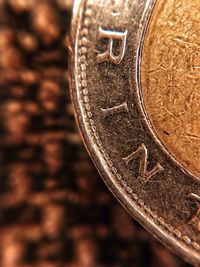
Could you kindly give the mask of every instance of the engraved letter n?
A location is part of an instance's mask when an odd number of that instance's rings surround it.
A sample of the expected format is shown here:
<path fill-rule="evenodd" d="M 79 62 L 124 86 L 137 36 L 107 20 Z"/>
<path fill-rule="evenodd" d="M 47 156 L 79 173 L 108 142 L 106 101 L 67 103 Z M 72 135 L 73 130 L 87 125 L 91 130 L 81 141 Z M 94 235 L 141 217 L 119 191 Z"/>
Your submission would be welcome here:
<path fill-rule="evenodd" d="M 101 63 L 105 61 L 109 61 L 116 65 L 120 64 L 124 57 L 125 53 L 127 36 L 127 31 L 123 32 L 117 32 L 109 30 L 105 30 L 100 27 L 99 30 L 99 39 L 101 39 L 106 38 L 104 39 L 109 39 L 108 43 L 108 47 L 106 51 L 102 53 L 97 55 L 97 62 L 100 63 Z M 114 40 L 122 41 L 121 42 L 120 48 L 118 54 L 119 55 L 115 55 L 113 51 L 113 46 Z"/>
<path fill-rule="evenodd" d="M 163 171 L 164 170 L 162 166 L 158 163 L 156 165 L 152 170 L 148 171 L 147 168 L 147 160 L 148 154 L 146 146 L 143 143 L 139 148 L 130 155 L 127 157 L 122 159 L 124 160 L 126 164 L 129 164 L 129 162 L 137 158 L 139 158 L 140 162 L 139 172 L 139 176 L 144 182 L 148 182 L 149 179 L 153 176 L 159 172 Z"/>

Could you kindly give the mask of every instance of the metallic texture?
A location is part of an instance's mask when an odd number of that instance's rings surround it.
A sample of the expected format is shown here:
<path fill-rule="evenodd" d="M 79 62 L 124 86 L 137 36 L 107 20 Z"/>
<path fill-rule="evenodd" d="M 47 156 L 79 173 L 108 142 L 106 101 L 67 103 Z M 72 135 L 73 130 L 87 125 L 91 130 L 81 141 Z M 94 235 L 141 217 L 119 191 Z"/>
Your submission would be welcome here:
<path fill-rule="evenodd" d="M 144 44 L 149 21 L 157 21 L 154 6 L 156 1 L 134 0 L 121 0 L 117 1 L 105 0 L 83 0 L 75 2 L 71 33 L 71 87 L 76 119 L 86 146 L 105 182 L 113 193 L 130 213 L 151 232 L 170 248 L 181 256 L 197 266 L 200 264 L 200 236 L 199 232 L 200 212 L 200 188 L 198 179 L 190 174 L 191 170 L 185 171 L 176 160 L 173 160 L 152 128 L 147 111 L 151 114 L 151 110 L 145 111 L 143 95 L 146 89 L 145 84 L 140 80 L 144 78 L 143 72 L 148 73 L 141 65 Z M 163 44 L 156 48 L 159 54 L 159 47 L 163 47 Z M 153 13 L 153 20 L 149 19 Z"/>
<path fill-rule="evenodd" d="M 142 90 L 146 111 L 157 135 L 167 149 L 174 157 L 179 162 L 189 171 L 200 179 L 200 70 L 200 47 L 199 43 L 200 39 L 199 35 L 200 27 L 200 0 L 189 1 L 177 0 L 161 0 L 156 3 L 145 39 L 141 71 L 142 85 Z"/>

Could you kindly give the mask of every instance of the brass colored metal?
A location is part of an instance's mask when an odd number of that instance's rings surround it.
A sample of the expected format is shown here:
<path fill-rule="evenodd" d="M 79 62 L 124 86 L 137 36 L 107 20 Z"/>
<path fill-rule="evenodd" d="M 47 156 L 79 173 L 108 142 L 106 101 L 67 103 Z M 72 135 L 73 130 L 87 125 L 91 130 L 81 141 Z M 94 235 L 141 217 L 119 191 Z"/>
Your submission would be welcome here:
<path fill-rule="evenodd" d="M 71 32 L 71 89 L 76 119 L 83 139 L 89 152 L 105 182 L 113 193 L 130 213 L 154 235 L 158 237 L 163 243 L 185 259 L 200 267 L 200 178 L 200 167 L 199 163 L 200 151 L 200 70 L 200 4 L 199 0 L 76 0 L 74 7 L 74 13 Z"/>
<path fill-rule="evenodd" d="M 142 91 L 146 113 L 150 120 L 155 132 L 164 146 L 174 158 L 187 170 L 200 179 L 200 33 L 200 0 L 185 1 L 181 0 L 160 0 L 156 2 L 145 38 L 142 60 L 141 73 Z"/>

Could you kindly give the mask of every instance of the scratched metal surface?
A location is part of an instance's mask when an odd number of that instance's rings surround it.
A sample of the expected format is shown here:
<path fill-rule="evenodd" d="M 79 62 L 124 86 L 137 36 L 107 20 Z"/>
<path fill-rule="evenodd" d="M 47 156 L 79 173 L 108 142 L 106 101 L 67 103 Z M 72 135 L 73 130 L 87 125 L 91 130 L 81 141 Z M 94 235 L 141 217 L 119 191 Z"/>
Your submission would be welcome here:
<path fill-rule="evenodd" d="M 167 1 L 157 1 L 144 39 L 145 39 L 141 67 L 142 93 L 146 112 L 154 130 L 159 137 L 164 147 L 183 168 L 199 180 L 200 156 L 200 138 L 199 101 L 200 97 L 199 82 L 199 41 L 198 37 L 200 16 L 200 2 L 195 0 L 186 2 L 182 0 L 169 0 Z"/>
<path fill-rule="evenodd" d="M 200 237 L 198 227 L 199 218 L 198 207 L 198 197 L 200 193 L 199 182 L 181 168 L 160 146 L 159 140 L 152 135 L 148 125 L 148 120 L 143 112 L 141 102 L 139 72 L 142 40 L 155 1 L 96 1 L 88 0 L 75 3 L 75 13 L 72 28 L 72 92 L 77 120 L 87 148 L 105 181 L 111 190 L 134 217 L 159 238 L 169 247 L 184 258 L 199 266 L 200 258 Z M 107 52 L 110 45 L 112 53 Z M 108 40 L 115 40 L 112 44 Z"/>
<path fill-rule="evenodd" d="M 116 202 L 101 180 L 88 157 L 76 128 L 73 117 L 71 101 L 69 97 L 67 52 L 66 43 L 66 37 L 69 31 L 72 4 L 71 0 L 45 0 L 41 1 L 19 0 L 0 0 L 0 80 L 0 183 L 0 267 L 96 267 L 100 266 L 111 267 L 186 267 L 190 266 L 172 254 L 129 216 L 125 210 Z"/>

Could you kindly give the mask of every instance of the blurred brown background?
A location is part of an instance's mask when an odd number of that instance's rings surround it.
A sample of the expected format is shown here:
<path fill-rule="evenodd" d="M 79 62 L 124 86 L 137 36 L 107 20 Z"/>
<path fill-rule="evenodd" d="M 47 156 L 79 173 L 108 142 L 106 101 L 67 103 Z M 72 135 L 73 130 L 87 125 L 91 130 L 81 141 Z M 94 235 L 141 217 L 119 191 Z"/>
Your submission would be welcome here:
<path fill-rule="evenodd" d="M 0 267 L 107 267 L 183 267 L 190 266 L 173 255 L 131 218 L 117 202 L 105 186 L 90 160 L 82 144 L 73 119 L 72 107 L 69 96 L 68 73 L 68 56 L 66 43 L 71 15 L 72 0 L 0 0 L 0 109 L 1 123 L 0 129 L 1 139 L 0 157 L 1 167 L 0 198 Z"/>

